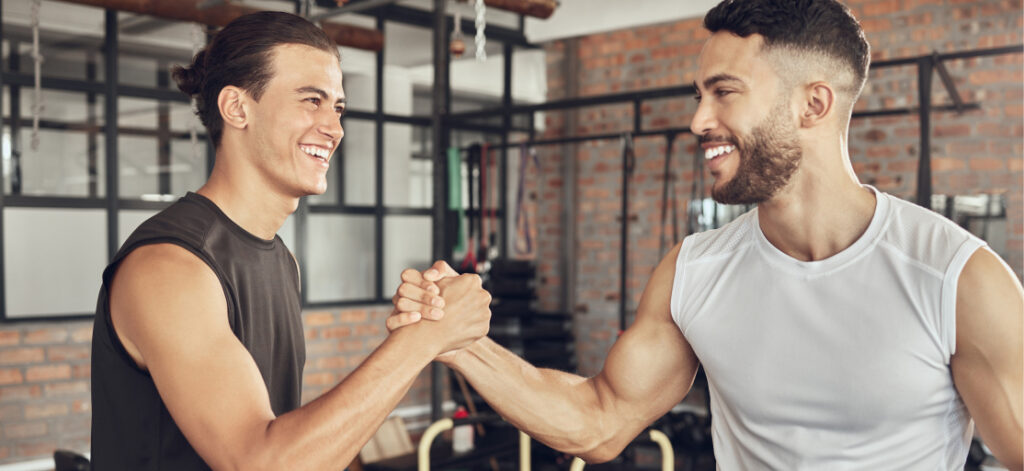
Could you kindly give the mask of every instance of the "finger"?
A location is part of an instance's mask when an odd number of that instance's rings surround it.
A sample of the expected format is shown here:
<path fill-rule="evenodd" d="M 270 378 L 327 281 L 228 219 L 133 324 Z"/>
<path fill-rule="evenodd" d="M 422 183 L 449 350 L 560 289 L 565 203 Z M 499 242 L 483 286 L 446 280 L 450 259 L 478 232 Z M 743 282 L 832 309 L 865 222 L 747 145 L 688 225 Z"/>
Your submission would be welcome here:
<path fill-rule="evenodd" d="M 386 326 L 389 332 L 396 330 L 399 328 L 416 323 L 421 319 L 421 314 L 418 312 L 402 312 L 388 317 L 386 321 Z"/>
<path fill-rule="evenodd" d="M 402 298 L 406 298 L 417 301 L 425 305 L 441 308 L 445 307 L 445 302 L 443 298 L 419 286 L 409 283 L 402 283 L 397 290 L 397 295 Z"/>
<path fill-rule="evenodd" d="M 402 281 L 408 283 L 419 284 L 424 281 L 423 277 L 420 272 L 412 268 L 408 268 L 402 271 L 401 276 Z"/>
<path fill-rule="evenodd" d="M 426 313 L 426 318 L 432 320 L 437 320 L 443 317 L 443 311 L 430 305 L 426 305 L 411 299 L 405 298 L 400 298 L 395 304 L 396 309 L 400 312 L 411 313 L 411 312 Z"/>
<path fill-rule="evenodd" d="M 443 260 L 439 260 L 430 268 L 423 272 L 423 277 L 429 281 L 437 281 L 444 277 L 457 276 L 458 274 L 454 269 Z"/>

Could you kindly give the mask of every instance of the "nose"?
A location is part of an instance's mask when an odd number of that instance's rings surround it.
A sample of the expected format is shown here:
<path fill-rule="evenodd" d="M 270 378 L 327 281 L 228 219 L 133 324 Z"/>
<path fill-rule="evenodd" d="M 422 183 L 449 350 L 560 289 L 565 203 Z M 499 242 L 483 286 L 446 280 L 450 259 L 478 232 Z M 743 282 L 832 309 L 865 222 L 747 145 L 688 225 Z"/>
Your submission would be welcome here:
<path fill-rule="evenodd" d="M 698 104 L 697 109 L 691 120 L 690 128 L 692 133 L 698 136 L 704 135 L 710 132 L 717 127 L 717 122 L 714 116 L 714 112 L 711 100 L 701 100 Z"/>
<path fill-rule="evenodd" d="M 340 141 L 344 134 L 343 128 L 341 124 L 341 119 L 333 109 L 328 108 L 328 111 L 322 113 L 322 118 L 318 130 L 321 134 L 330 139 L 336 144 Z"/>

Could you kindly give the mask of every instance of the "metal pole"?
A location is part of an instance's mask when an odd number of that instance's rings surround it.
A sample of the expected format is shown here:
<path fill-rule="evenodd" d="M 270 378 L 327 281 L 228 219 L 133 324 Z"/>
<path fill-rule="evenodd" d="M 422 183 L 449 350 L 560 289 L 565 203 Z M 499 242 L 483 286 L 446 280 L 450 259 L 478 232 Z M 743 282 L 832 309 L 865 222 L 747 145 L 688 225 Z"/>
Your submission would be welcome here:
<path fill-rule="evenodd" d="M 384 237 L 384 196 L 385 174 L 386 168 L 384 164 L 384 124 L 383 116 L 384 108 L 384 93 L 385 45 L 376 54 L 376 78 L 374 127 L 375 151 L 375 197 L 374 201 L 375 211 L 375 232 L 378 241 L 375 248 L 375 267 L 381 271 L 375 275 L 375 298 L 380 299 L 385 298 L 383 281 L 384 251 L 383 245 Z M 386 23 L 383 17 L 376 17 L 376 28 L 383 34 L 385 30 Z M 339 193 L 339 202 L 345 196 Z M 341 168 L 337 174 L 342 175 Z M 388 280 L 389 283 L 398 280 Z"/>
<path fill-rule="evenodd" d="M 434 75 L 432 108 L 433 178 L 433 225 L 432 254 L 435 261 L 449 258 L 450 254 L 446 247 L 446 201 L 447 187 L 446 182 L 447 168 L 446 161 L 447 129 L 443 121 L 447 116 L 449 81 L 448 23 L 446 15 L 446 0 L 433 0 L 433 51 Z M 438 421 L 442 416 L 442 388 L 445 377 L 443 365 L 433 362 L 431 370 L 431 421 Z"/>
<path fill-rule="evenodd" d="M 917 59 L 918 71 L 920 146 L 917 179 L 917 204 L 926 208 L 931 209 L 932 184 L 931 171 L 930 148 L 931 126 L 930 128 L 932 78 L 934 66 L 934 59 L 930 55 Z"/>
<path fill-rule="evenodd" d="M 2 168 L 0 168 L 0 320 L 7 318 L 6 314 L 5 279 L 4 240 L 4 198 L 6 190 L 2 183 Z M 3 29 L 2 12 L 0 15 L 0 37 L 3 37 Z M 3 74 L 0 72 L 0 92 L 3 89 Z M 0 110 L 2 110 L 3 95 L 0 93 Z M 15 51 L 12 46 L 10 54 L 14 55 Z M 17 119 L 12 115 L 12 125 Z M 2 0 L 0 0 L 0 13 L 2 11 Z M 0 116 L 0 121 L 2 121 L 2 116 Z"/>
<path fill-rule="evenodd" d="M 116 10 L 106 9 L 105 14 L 104 58 L 105 66 L 105 90 L 104 94 L 105 134 L 105 162 L 106 184 L 108 257 L 112 259 L 118 248 L 119 173 L 118 162 L 118 100 L 117 91 L 119 79 L 118 72 L 118 19 Z"/>

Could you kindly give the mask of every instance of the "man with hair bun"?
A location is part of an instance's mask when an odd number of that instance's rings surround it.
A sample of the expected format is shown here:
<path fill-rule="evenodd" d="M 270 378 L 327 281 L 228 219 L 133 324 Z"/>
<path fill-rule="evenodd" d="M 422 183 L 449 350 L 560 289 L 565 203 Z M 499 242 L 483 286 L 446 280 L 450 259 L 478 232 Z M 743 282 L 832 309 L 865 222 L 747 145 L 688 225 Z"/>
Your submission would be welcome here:
<path fill-rule="evenodd" d="M 599 375 L 589 378 L 533 367 L 487 338 L 438 358 L 463 374 L 501 415 L 546 445 L 594 461 L 610 460 L 647 426 L 673 408 L 688 393 L 700 362 L 709 380 L 714 450 L 719 470 L 963 470 L 975 424 L 992 453 L 1011 470 L 1022 470 L 1022 405 L 1024 289 L 1008 267 L 983 242 L 941 216 L 859 183 L 850 163 L 848 134 L 852 109 L 865 83 L 870 54 L 862 29 L 847 8 L 834 0 L 725 0 L 705 15 L 704 26 L 712 32 L 700 55 L 696 77 L 699 105 L 690 125 L 705 151 L 706 164 L 715 180 L 711 193 L 718 202 L 758 205 L 721 229 L 690 235 L 658 264 L 637 307 L 636 321 L 614 344 Z M 404 272 L 399 311 L 415 312 L 431 281 L 453 273 L 442 261 L 424 273 Z M 388 319 L 389 330 L 424 322 L 400 312 Z"/>
<path fill-rule="evenodd" d="M 343 136 L 340 119 L 346 105 L 338 49 L 320 29 L 301 17 L 281 12 L 264 12 L 240 17 L 220 31 L 188 67 L 178 67 L 173 74 L 181 90 L 196 99 L 197 111 L 217 151 L 214 167 L 207 183 L 139 226 L 104 271 L 93 330 L 92 377 L 92 464 L 96 470 L 323 470 L 344 468 L 358 453 L 435 355 L 464 346 L 487 333 L 490 298 L 473 274 L 439 285 L 439 291 L 454 296 L 444 320 L 393 333 L 357 368 L 329 392 L 300 407 L 305 351 L 297 263 L 276 233 L 296 207 L 301 196 L 324 193 L 330 158 Z"/>

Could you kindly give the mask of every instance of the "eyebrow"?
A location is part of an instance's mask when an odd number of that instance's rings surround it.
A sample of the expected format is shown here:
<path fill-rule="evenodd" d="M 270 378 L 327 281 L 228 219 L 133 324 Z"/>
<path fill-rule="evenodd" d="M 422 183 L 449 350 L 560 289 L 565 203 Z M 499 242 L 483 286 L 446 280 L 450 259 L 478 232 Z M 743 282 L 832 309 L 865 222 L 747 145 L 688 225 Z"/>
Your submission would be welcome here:
<path fill-rule="evenodd" d="M 704 80 L 703 85 L 705 89 L 710 88 L 714 85 L 721 82 L 733 81 L 738 82 L 743 82 L 740 78 L 730 74 L 721 73 L 723 74 L 717 74 L 708 78 Z M 693 84 L 696 89 L 700 89 L 697 82 L 695 80 Z"/>
<path fill-rule="evenodd" d="M 318 95 L 325 100 L 329 98 L 327 92 L 319 88 L 311 86 L 299 87 L 301 88 L 296 89 L 296 92 L 301 94 L 306 93 L 313 93 Z M 346 102 L 346 98 L 338 98 L 335 103 L 344 105 Z"/>

